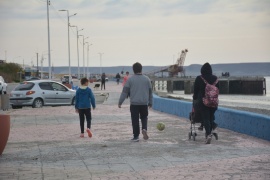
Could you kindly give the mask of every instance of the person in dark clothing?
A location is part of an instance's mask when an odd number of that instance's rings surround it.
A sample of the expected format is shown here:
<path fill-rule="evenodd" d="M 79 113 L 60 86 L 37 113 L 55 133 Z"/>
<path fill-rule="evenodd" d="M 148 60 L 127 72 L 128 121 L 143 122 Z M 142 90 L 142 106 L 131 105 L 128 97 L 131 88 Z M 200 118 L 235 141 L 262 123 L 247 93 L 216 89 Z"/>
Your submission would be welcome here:
<path fill-rule="evenodd" d="M 142 74 L 142 65 L 137 62 L 133 64 L 133 69 L 134 75 L 128 79 L 123 88 L 121 95 L 119 99 L 118 106 L 120 109 L 122 104 L 126 98 L 129 93 L 130 95 L 130 109 L 132 125 L 133 133 L 133 138 L 130 140 L 134 142 L 139 142 L 140 127 L 139 123 L 139 119 L 141 119 L 142 131 L 143 139 L 146 140 L 149 138 L 147 133 L 148 113 L 148 108 L 151 108 L 153 102 L 152 87 L 150 79 L 146 76 Z"/>
<path fill-rule="evenodd" d="M 121 77 L 119 73 L 117 73 L 116 76 L 117 83 L 118 85 Z"/>
<path fill-rule="evenodd" d="M 203 100 L 202 100 L 205 95 L 205 89 L 206 85 L 201 76 L 210 84 L 212 84 L 217 81 L 217 76 L 213 75 L 212 72 L 212 68 L 210 64 L 206 63 L 202 66 L 201 71 L 201 75 L 196 77 L 194 85 L 194 87 L 193 102 L 195 111 L 198 111 L 201 115 L 202 121 L 205 128 L 206 134 L 206 144 L 210 144 L 211 142 L 211 136 L 212 138 L 211 132 L 216 129 L 217 125 L 214 121 L 214 114 L 217 109 L 217 106 L 216 108 L 210 107 L 208 107 L 203 104 Z M 217 83 L 215 87 L 219 88 L 219 83 Z"/>
<path fill-rule="evenodd" d="M 105 89 L 105 85 L 106 77 L 105 73 L 102 73 L 101 80 L 101 91 L 104 85 L 104 91 Z"/>

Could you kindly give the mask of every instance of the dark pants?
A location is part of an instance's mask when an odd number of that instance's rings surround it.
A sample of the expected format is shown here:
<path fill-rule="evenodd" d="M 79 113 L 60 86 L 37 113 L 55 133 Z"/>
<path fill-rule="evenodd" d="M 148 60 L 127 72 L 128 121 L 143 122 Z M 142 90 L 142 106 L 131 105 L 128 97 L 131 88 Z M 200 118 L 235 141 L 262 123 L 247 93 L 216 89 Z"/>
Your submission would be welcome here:
<path fill-rule="evenodd" d="M 200 111 L 203 124 L 205 128 L 206 134 L 206 136 L 210 135 L 213 127 L 214 121 L 214 114 L 216 110 L 215 108 L 211 108 L 205 107 L 206 108 L 202 108 Z"/>
<path fill-rule="evenodd" d="M 138 137 L 140 133 L 140 130 L 139 119 L 141 119 L 142 129 L 148 130 L 147 129 L 148 113 L 148 106 L 146 105 L 130 105 L 131 118 L 132 122 L 133 133 L 134 137 Z"/>
<path fill-rule="evenodd" d="M 104 86 L 104 91 L 105 89 L 105 81 L 102 81 L 101 84 L 101 91 L 103 86 Z"/>
<path fill-rule="evenodd" d="M 86 118 L 87 124 L 87 128 L 89 128 L 90 130 L 91 126 L 91 118 L 92 120 L 91 113 L 91 109 L 89 108 L 87 109 L 79 109 L 79 113 L 80 123 L 81 133 L 84 133 L 84 126 L 85 116 Z"/>

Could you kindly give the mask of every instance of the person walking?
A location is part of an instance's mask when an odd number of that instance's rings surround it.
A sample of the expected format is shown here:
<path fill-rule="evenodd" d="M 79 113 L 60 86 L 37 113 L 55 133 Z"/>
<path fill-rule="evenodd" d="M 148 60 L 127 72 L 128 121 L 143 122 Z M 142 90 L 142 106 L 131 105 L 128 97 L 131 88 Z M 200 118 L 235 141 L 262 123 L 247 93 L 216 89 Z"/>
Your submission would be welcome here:
<path fill-rule="evenodd" d="M 132 124 L 133 132 L 133 136 L 132 141 L 137 142 L 139 141 L 140 127 L 139 123 L 139 119 L 142 119 L 141 120 L 143 139 L 146 140 L 149 138 L 147 132 L 148 112 L 148 108 L 152 108 L 152 99 L 153 99 L 151 82 L 149 78 L 146 76 L 142 74 L 142 65 L 138 62 L 134 63 L 133 66 L 134 75 L 130 77 L 129 77 L 123 88 L 122 92 L 119 99 L 118 106 L 120 109 L 122 104 L 126 98 L 129 93 L 130 95 L 130 109 Z"/>
<path fill-rule="evenodd" d="M 123 84 L 122 82 L 123 88 L 124 86 L 127 81 L 129 77 L 129 73 L 130 72 L 126 71 L 126 74 L 123 79 Z M 129 94 L 128 94 L 126 98 L 130 97 L 129 96 Z"/>
<path fill-rule="evenodd" d="M 123 79 L 123 84 L 122 82 L 123 88 L 125 84 L 129 77 L 129 72 L 127 70 L 126 74 Z"/>
<path fill-rule="evenodd" d="M 118 85 L 121 77 L 119 73 L 117 73 L 116 76 L 117 83 Z"/>
<path fill-rule="evenodd" d="M 86 116 L 87 126 L 86 132 L 87 132 L 89 137 L 91 138 L 92 137 L 91 126 L 91 122 L 92 118 L 91 113 L 91 104 L 93 108 L 93 110 L 96 108 L 95 99 L 94 95 L 92 91 L 88 86 L 89 82 L 87 78 L 82 78 L 80 81 L 81 85 L 76 92 L 75 101 L 75 109 L 76 113 L 80 113 L 79 114 L 81 133 L 80 137 L 84 138 L 84 124 L 85 118 Z"/>
<path fill-rule="evenodd" d="M 101 91 L 104 85 L 104 91 L 105 89 L 105 85 L 106 77 L 105 73 L 102 73 L 101 80 Z"/>
<path fill-rule="evenodd" d="M 205 98 L 205 93 L 206 83 L 213 85 L 219 88 L 219 85 L 217 76 L 213 75 L 212 72 L 212 68 L 210 64 L 206 63 L 202 66 L 201 71 L 201 75 L 197 76 L 195 80 L 194 87 L 193 102 L 196 102 L 194 106 L 195 111 L 198 111 L 201 115 L 202 121 L 205 128 L 206 134 L 206 139 L 205 143 L 210 145 L 212 136 L 212 132 L 216 129 L 217 125 L 214 121 L 214 114 L 217 109 L 217 107 L 212 107 L 206 106 L 203 99 Z"/>

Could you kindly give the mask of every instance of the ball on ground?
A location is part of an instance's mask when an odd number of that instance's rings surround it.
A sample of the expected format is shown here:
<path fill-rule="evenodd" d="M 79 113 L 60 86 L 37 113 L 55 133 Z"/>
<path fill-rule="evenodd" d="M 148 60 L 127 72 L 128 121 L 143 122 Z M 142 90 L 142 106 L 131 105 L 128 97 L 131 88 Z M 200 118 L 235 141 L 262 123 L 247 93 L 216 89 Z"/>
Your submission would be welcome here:
<path fill-rule="evenodd" d="M 160 121 L 157 125 L 157 129 L 160 131 L 163 131 L 165 128 L 165 124 L 161 122 Z"/>

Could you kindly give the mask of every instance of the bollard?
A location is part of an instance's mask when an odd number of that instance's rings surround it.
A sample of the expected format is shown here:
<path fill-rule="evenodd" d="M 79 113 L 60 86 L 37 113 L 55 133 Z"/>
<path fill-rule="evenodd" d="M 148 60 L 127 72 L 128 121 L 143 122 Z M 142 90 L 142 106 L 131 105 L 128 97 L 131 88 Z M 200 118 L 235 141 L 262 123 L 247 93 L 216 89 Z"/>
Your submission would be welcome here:
<path fill-rule="evenodd" d="M 7 143 L 9 135 L 10 129 L 10 115 L 8 115 L 0 114 L 0 154 L 1 156 L 3 152 Z"/>
<path fill-rule="evenodd" d="M 9 94 L 1 94 L 0 97 L 0 110 L 4 110 L 4 111 L 9 109 L 10 105 Z"/>

